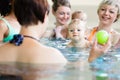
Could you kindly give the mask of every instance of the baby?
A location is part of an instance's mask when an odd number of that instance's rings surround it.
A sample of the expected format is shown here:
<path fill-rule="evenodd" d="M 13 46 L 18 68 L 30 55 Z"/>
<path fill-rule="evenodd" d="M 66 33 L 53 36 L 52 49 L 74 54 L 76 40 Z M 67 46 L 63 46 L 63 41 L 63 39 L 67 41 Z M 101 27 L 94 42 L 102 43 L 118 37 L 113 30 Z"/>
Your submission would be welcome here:
<path fill-rule="evenodd" d="M 72 13 L 72 18 L 71 16 L 72 21 L 74 19 L 79 19 L 84 22 L 86 23 L 87 21 L 87 14 L 85 12 L 81 11 L 76 11 Z"/>
<path fill-rule="evenodd" d="M 84 21 L 82 21 L 78 19 L 73 19 L 69 25 L 68 26 L 68 38 L 71 40 L 70 43 L 68 43 L 67 47 L 75 47 L 86 48 L 90 46 L 90 42 L 85 39 L 85 26 Z"/>
<path fill-rule="evenodd" d="M 80 10 L 77 11 L 74 11 L 72 14 L 71 20 L 75 19 L 79 19 L 84 22 L 85 26 L 87 22 L 87 15 L 84 11 Z M 85 33 L 86 38 L 87 36 L 90 32 L 90 29 L 87 27 L 86 26 Z"/>

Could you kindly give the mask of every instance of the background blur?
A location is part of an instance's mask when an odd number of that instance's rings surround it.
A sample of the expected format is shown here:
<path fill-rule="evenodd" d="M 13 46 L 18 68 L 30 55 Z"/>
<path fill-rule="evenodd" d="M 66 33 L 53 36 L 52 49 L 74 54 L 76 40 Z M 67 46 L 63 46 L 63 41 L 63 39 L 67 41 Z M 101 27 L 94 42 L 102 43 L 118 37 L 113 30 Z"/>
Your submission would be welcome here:
<path fill-rule="evenodd" d="M 88 16 L 87 23 L 87 27 L 93 27 L 97 26 L 98 22 L 97 9 L 99 5 L 102 0 L 69 0 L 71 4 L 72 10 L 72 12 L 76 10 L 83 10 L 85 13 L 86 11 L 86 13 Z M 51 12 L 50 11 L 49 20 L 49 28 L 55 27 L 54 26 L 55 19 Z M 117 22 L 113 24 L 113 27 L 118 31 L 120 31 L 120 18 L 118 22 L 117 20 Z M 52 0 L 48 0 L 48 1 L 50 5 L 51 7 L 52 5 Z"/>

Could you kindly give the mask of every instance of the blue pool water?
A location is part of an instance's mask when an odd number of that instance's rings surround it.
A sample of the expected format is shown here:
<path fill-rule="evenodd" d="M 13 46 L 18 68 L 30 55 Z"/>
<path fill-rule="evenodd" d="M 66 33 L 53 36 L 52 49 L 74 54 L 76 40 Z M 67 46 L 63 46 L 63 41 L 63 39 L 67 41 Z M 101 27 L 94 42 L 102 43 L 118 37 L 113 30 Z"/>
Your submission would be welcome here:
<path fill-rule="evenodd" d="M 48 46 L 53 47 L 61 51 L 61 52 L 65 57 L 68 61 L 69 62 L 65 65 L 59 64 L 38 64 L 22 63 L 16 62 L 18 63 L 7 62 L 9 63 L 0 63 L 0 80 L 17 80 L 14 78 L 19 78 L 19 80 L 120 80 L 120 49 L 114 49 L 110 51 L 104 55 L 100 57 L 91 63 L 88 63 L 87 59 L 88 59 L 90 49 L 78 48 L 74 47 L 68 48 L 66 46 L 69 42 L 71 40 L 51 40 L 44 38 L 46 39 L 41 39 L 40 42 Z M 25 79 L 20 79 L 23 78 Z M 12 79 L 9 79 L 10 78 Z"/>
<path fill-rule="evenodd" d="M 89 63 L 88 64 L 87 59 L 89 55 L 89 50 L 91 49 L 82 49 L 73 47 L 71 48 L 67 48 L 66 45 L 68 44 L 69 40 L 53 40 L 45 39 L 41 39 L 41 42 L 46 45 L 49 46 L 56 48 L 62 52 L 62 53 L 66 58 L 69 62 L 68 63 L 64 68 L 66 70 L 50 78 L 45 78 L 42 80 L 56 80 L 57 77 L 57 80 L 120 80 L 120 49 L 118 49 L 110 51 L 104 55 L 100 57 L 91 63 Z"/>

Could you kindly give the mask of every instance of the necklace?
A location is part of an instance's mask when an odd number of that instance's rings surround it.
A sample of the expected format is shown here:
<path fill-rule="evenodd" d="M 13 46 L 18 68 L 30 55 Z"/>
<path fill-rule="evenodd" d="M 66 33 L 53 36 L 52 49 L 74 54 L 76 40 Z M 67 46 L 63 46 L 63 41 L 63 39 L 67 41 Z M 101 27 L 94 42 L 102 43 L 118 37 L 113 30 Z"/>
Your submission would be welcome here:
<path fill-rule="evenodd" d="M 30 38 L 39 42 L 39 40 L 34 37 L 26 35 L 22 35 L 25 36 L 23 37 Z"/>

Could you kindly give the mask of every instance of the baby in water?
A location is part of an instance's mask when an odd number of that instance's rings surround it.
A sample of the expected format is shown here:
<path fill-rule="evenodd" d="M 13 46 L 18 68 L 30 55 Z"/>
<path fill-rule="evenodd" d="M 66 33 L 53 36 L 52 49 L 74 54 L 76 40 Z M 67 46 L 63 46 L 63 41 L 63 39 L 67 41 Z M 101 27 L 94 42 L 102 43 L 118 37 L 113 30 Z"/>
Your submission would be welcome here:
<path fill-rule="evenodd" d="M 87 20 L 87 14 L 85 12 L 81 11 L 76 11 L 72 13 L 72 15 L 71 20 L 76 19 L 80 19 L 80 20 L 85 22 L 86 24 Z"/>
<path fill-rule="evenodd" d="M 68 43 L 67 47 L 76 47 L 85 48 L 86 46 L 86 48 L 90 46 L 90 42 L 85 39 L 85 26 L 84 21 L 82 21 L 79 19 L 73 19 L 68 26 L 68 38 L 71 40 L 70 43 Z"/>

